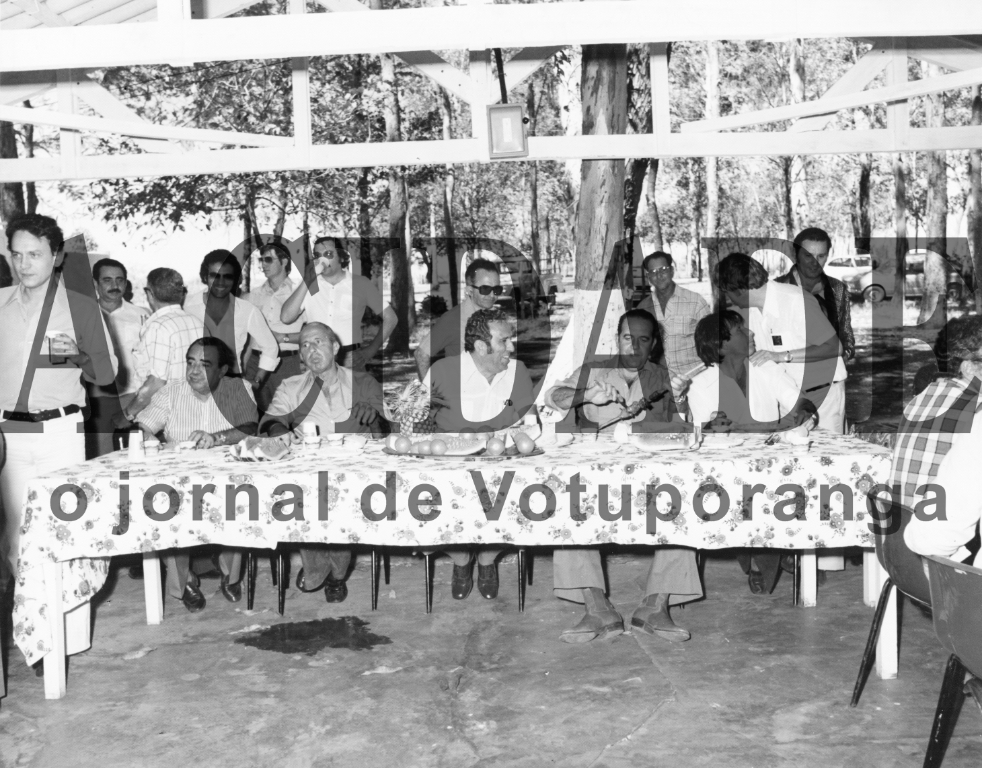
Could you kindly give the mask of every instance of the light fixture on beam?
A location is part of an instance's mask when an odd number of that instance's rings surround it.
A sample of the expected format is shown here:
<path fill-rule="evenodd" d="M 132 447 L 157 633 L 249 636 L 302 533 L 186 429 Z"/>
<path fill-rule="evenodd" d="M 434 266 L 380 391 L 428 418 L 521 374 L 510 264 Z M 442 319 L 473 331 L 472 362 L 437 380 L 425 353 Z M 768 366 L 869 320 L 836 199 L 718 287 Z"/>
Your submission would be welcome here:
<path fill-rule="evenodd" d="M 490 160 L 523 157 L 527 157 L 529 153 L 524 127 L 527 121 L 523 104 L 497 104 L 487 106 Z"/>

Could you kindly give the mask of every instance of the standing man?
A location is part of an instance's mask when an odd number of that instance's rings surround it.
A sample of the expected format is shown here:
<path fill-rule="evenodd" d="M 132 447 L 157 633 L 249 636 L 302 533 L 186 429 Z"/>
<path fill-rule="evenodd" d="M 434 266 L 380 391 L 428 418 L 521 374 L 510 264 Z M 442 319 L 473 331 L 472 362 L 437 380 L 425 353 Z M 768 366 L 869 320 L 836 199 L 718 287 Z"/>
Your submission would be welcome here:
<path fill-rule="evenodd" d="M 645 276 L 653 291 L 640 302 L 637 308 L 648 312 L 656 318 L 664 334 L 664 357 L 670 373 L 683 382 L 686 374 L 702 366 L 695 347 L 694 338 L 695 327 L 699 320 L 709 314 L 710 308 L 703 296 L 677 285 L 674 280 L 674 263 L 671 255 L 660 250 L 646 256 L 643 262 Z M 675 396 L 682 394 L 681 388 L 674 391 Z"/>
<path fill-rule="evenodd" d="M 346 422 L 348 431 L 381 437 L 384 424 L 381 384 L 368 373 L 338 366 L 335 358 L 342 344 L 332 329 L 319 322 L 306 323 L 300 334 L 300 355 L 307 369 L 305 373 L 287 379 L 279 386 L 261 425 L 261 430 L 272 437 L 288 434 L 305 423 L 315 423 L 322 434 L 335 433 L 337 423 Z M 342 602 L 347 596 L 346 580 L 352 552 L 348 547 L 314 546 L 300 548 L 303 565 L 296 578 L 297 588 L 304 592 L 313 592 L 324 588 L 326 602 Z"/>
<path fill-rule="evenodd" d="M 306 266 L 304 279 L 284 304 L 281 313 L 281 321 L 288 324 L 296 322 L 304 311 L 308 322 L 321 322 L 334 330 L 341 342 L 338 358 L 339 364 L 362 371 L 366 363 L 376 355 L 398 324 L 396 313 L 390 305 L 383 306 L 381 293 L 371 281 L 364 277 L 351 274 L 346 270 L 351 260 L 338 237 L 320 237 L 315 241 L 313 260 Z M 363 347 L 362 322 L 366 307 L 382 317 L 382 329 L 368 345 Z"/>
<path fill-rule="evenodd" d="M 209 252 L 203 259 L 199 273 L 206 290 L 189 298 L 185 303 L 185 309 L 198 323 L 199 336 L 210 336 L 221 339 L 234 353 L 234 366 L 231 373 L 242 374 L 242 358 L 248 342 L 260 351 L 259 370 L 250 382 L 255 391 L 259 391 L 279 363 L 279 347 L 277 341 L 261 313 L 253 304 L 237 296 L 241 280 L 241 266 L 235 256 L 227 250 L 220 249 Z"/>
<path fill-rule="evenodd" d="M 0 550 L 14 575 L 19 554 L 19 538 L 27 484 L 31 478 L 85 460 L 85 438 L 79 427 L 89 414 L 82 379 L 106 387 L 115 380 L 117 363 L 111 339 L 98 304 L 84 293 L 68 290 L 63 277 L 64 237 L 55 219 L 37 214 L 29 214 L 14 218 L 5 229 L 12 267 L 20 284 L 0 289 L 0 411 L 8 455 L 0 477 L 0 486 L 5 516 Z M 86 262 L 84 280 L 89 280 Z"/>
<path fill-rule="evenodd" d="M 424 378 L 435 357 L 443 353 L 445 357 L 452 357 L 461 355 L 466 323 L 475 311 L 491 309 L 503 291 L 500 285 L 500 277 L 496 264 L 486 259 L 476 259 L 465 269 L 465 296 L 464 300 L 441 316 L 433 325 L 429 334 L 421 338 L 415 353 L 417 369 L 420 380 Z"/>
<path fill-rule="evenodd" d="M 599 425 L 621 417 L 657 430 L 658 425 L 681 421 L 677 407 L 686 398 L 673 399 L 669 373 L 664 367 L 650 361 L 660 357 L 661 345 L 658 324 L 651 313 L 639 308 L 621 315 L 618 326 L 618 355 L 608 363 L 590 369 L 585 382 L 581 382 L 581 368 L 546 392 L 545 404 L 560 411 L 580 406 L 586 418 Z M 584 604 L 586 612 L 578 623 L 561 634 L 560 639 L 567 643 L 583 643 L 624 632 L 624 620 L 605 594 L 605 583 L 599 549 L 577 548 L 554 550 L 554 593 L 558 598 Z M 689 631 L 676 625 L 670 616 L 669 607 L 701 598 L 703 593 L 694 550 L 676 547 L 655 547 L 648 575 L 644 598 L 632 616 L 631 625 L 646 633 L 679 643 L 690 638 Z M 627 405 L 650 399 L 654 401 L 631 417 Z M 612 432 L 617 424 L 609 424 L 604 431 Z M 668 395 L 655 400 L 655 396 L 667 391 Z"/>
<path fill-rule="evenodd" d="M 851 320 L 850 298 L 847 287 L 840 281 L 825 274 L 824 267 L 831 251 L 831 239 L 824 230 L 817 228 L 806 228 L 799 233 L 793 243 L 795 262 L 790 271 L 774 281 L 799 286 L 814 297 L 826 318 L 836 333 L 842 345 L 842 358 L 847 362 L 855 356 L 855 343 Z M 833 422 L 842 425 L 840 432 L 845 432 L 845 376 L 833 382 L 832 387 L 841 390 L 841 395 L 829 393 L 827 399 L 841 403 L 841 414 L 829 413 L 825 428 L 832 429 Z"/>
<path fill-rule="evenodd" d="M 170 381 L 178 381 L 184 378 L 187 348 L 199 337 L 197 321 L 181 308 L 187 293 L 181 275 L 172 268 L 156 268 L 148 274 L 145 294 L 152 313 L 144 324 L 139 340 L 132 352 L 139 389 L 133 398 L 124 406 L 122 420 L 116 426 L 125 427 L 127 421 L 131 422 L 150 402 L 154 394 Z"/>
<path fill-rule="evenodd" d="M 304 321 L 303 314 L 295 323 L 285 324 L 280 318 L 283 305 L 297 287 L 297 281 L 291 278 L 290 273 L 292 266 L 289 250 L 280 243 L 271 243 L 259 249 L 259 264 L 267 280 L 255 290 L 243 297 L 261 312 L 278 345 L 279 364 L 257 393 L 257 403 L 261 413 L 267 409 L 279 384 L 287 378 L 301 374 L 299 351 L 299 334 Z M 259 353 L 250 338 L 245 357 L 246 376 L 254 379 L 258 371 L 258 361 L 255 356 Z"/>
<path fill-rule="evenodd" d="M 134 350 L 139 341 L 143 325 L 150 313 L 124 299 L 127 281 L 127 271 L 123 264 L 109 257 L 96 262 L 92 270 L 98 302 L 104 314 L 113 343 L 113 349 L 119 364 L 115 382 L 107 387 L 88 385 L 91 417 L 86 422 L 86 431 L 89 436 L 88 458 L 107 454 L 115 450 L 114 439 L 115 426 L 125 407 L 133 399 L 142 381 L 138 379 Z"/>
<path fill-rule="evenodd" d="M 841 434 L 844 428 L 844 399 L 846 372 L 840 339 L 814 297 L 799 287 L 768 280 L 768 274 L 762 265 L 746 254 L 733 253 L 720 261 L 718 267 L 718 286 L 727 302 L 743 315 L 753 336 L 757 350 L 749 359 L 755 367 L 770 361 L 779 364 L 790 374 L 802 393 L 818 407 L 819 429 Z"/>

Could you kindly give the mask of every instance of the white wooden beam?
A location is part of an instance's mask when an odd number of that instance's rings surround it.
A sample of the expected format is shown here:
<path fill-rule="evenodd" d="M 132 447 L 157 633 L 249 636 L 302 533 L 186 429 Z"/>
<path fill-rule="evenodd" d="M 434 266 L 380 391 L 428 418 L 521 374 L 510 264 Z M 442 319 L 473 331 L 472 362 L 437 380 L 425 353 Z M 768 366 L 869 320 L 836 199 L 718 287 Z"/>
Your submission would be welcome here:
<path fill-rule="evenodd" d="M 892 142 L 899 146 L 906 144 L 910 136 L 909 103 L 906 99 L 887 103 L 887 125 L 892 137 Z M 887 76 L 886 81 L 888 86 L 900 86 L 908 82 L 908 58 L 905 40 L 893 41 L 893 48 L 891 61 L 887 69 Z"/>
<path fill-rule="evenodd" d="M 57 84 L 57 72 L 50 70 L 45 71 L 0 73 L 0 104 L 18 104 L 47 92 Z"/>
<path fill-rule="evenodd" d="M 256 4 L 262 0 L 191 0 L 191 17 L 195 19 L 206 19 L 223 18 Z"/>
<path fill-rule="evenodd" d="M 54 126 L 73 131 L 85 131 L 109 133 L 133 137 L 196 141 L 234 145 L 269 147 L 291 146 L 294 142 L 290 137 L 271 136 L 207 129 L 198 129 L 157 125 L 144 122 L 132 122 L 128 119 L 109 119 L 70 114 L 64 111 L 56 112 L 3 105 L 0 109 L 0 119 L 15 123 Z"/>
<path fill-rule="evenodd" d="M 309 77 L 309 57 L 294 57 L 292 61 L 292 117 L 295 148 L 309 160 L 309 155 L 312 144 L 312 124 Z M 291 14 L 303 15 L 306 11 L 306 0 L 290 0 L 289 9 Z"/>
<path fill-rule="evenodd" d="M 92 79 L 90 74 L 75 81 L 75 95 L 86 103 L 94 110 L 105 118 L 147 125 L 153 125 L 141 117 L 127 105 L 99 83 Z M 163 140 L 138 138 L 134 141 L 142 150 L 150 152 L 170 153 L 182 151 L 179 145 Z"/>
<path fill-rule="evenodd" d="M 63 124 L 59 133 L 60 145 L 61 172 L 70 177 L 75 177 L 79 175 L 78 160 L 81 154 L 81 137 L 79 132 L 72 127 L 71 123 L 77 116 L 73 114 L 77 108 L 74 91 L 74 80 L 77 73 L 71 70 L 63 70 L 58 73 L 58 105 L 65 118 L 67 125 Z M 39 110 L 15 107 L 0 107 L 0 119 L 6 110 L 17 110 L 29 113 L 39 112 Z"/>
<path fill-rule="evenodd" d="M 929 62 L 953 71 L 963 71 L 967 69 L 982 67 L 982 43 L 977 38 L 962 36 L 947 36 L 945 37 L 916 37 L 907 39 L 907 51 L 909 57 Z M 893 40 L 883 38 L 874 38 L 867 41 L 875 47 L 881 47 L 888 50 L 892 48 Z"/>
<path fill-rule="evenodd" d="M 820 114 L 877 103 L 898 101 L 942 91 L 962 88 L 982 82 L 982 67 L 951 74 L 852 93 L 848 93 L 806 102 L 706 120 L 696 121 L 682 124 L 681 129 L 684 133 L 712 132 Z"/>
<path fill-rule="evenodd" d="M 524 48 L 512 56 L 504 65 L 506 85 L 509 92 L 519 87 L 555 55 L 559 51 L 565 46 L 545 46 L 547 47 Z M 501 103 L 500 88 L 491 95 L 491 104 Z"/>
<path fill-rule="evenodd" d="M 775 0 L 746 0 L 738 6 L 719 0 L 690 0 L 682 5 L 672 0 L 604 0 L 586 3 L 501 4 L 394 9 L 365 13 L 318 14 L 301 17 L 281 15 L 149 25 L 97 25 L 69 28 L 0 31 L 0 67 L 3 71 L 154 64 L 174 60 L 176 50 L 189 61 L 208 61 L 452 49 L 478 50 L 495 47 L 536 47 L 575 44 L 625 43 L 638 41 L 665 42 L 674 40 L 806 38 L 975 34 L 982 33 L 982 15 L 975 0 L 936 0 L 928 5 L 917 0 L 857 3 L 853 0 L 826 0 L 804 4 Z"/>
<path fill-rule="evenodd" d="M 168 156 L 151 154 L 96 156 L 83 155 L 77 159 L 77 175 L 67 175 L 56 158 L 0 160 L 0 181 L 41 181 L 302 170 L 329 168 L 460 164 L 481 162 L 487 151 L 486 140 L 472 138 L 447 141 L 389 142 L 335 145 L 313 145 L 308 158 L 293 146 L 255 149 L 197 150 Z M 612 159 L 639 157 L 768 156 L 965 149 L 982 146 L 982 126 L 910 129 L 900 141 L 892 129 L 840 132 L 825 131 L 800 134 L 774 133 L 672 134 L 662 141 L 651 134 L 529 137 L 529 160 Z"/>
<path fill-rule="evenodd" d="M 826 99 L 863 90 L 872 80 L 880 74 L 891 60 L 891 46 L 872 48 L 863 56 L 826 91 L 820 99 L 815 102 L 817 104 Z M 828 113 L 802 118 L 788 128 L 788 132 L 801 132 L 825 129 L 835 118 L 835 110 Z"/>
<path fill-rule="evenodd" d="M 32 18 L 41 24 L 46 26 L 61 27 L 71 25 L 64 18 L 50 9 L 44 0 L 8 0 L 11 2 Z"/>
<path fill-rule="evenodd" d="M 649 75 L 651 88 L 652 130 L 657 147 L 662 147 L 671 134 L 670 107 L 669 59 L 668 44 L 664 43 L 653 43 L 648 45 L 649 57 Z"/>

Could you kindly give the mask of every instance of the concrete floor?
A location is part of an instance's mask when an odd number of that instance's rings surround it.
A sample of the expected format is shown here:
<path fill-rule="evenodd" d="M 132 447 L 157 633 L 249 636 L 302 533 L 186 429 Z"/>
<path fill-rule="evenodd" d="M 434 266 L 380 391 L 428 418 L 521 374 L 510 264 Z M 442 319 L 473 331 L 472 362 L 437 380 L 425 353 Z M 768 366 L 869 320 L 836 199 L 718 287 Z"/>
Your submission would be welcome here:
<path fill-rule="evenodd" d="M 946 659 L 927 617 L 908 603 L 904 610 L 900 678 L 889 682 L 871 677 L 857 710 L 847 706 L 873 611 L 863 606 L 860 568 L 831 574 L 815 609 L 792 608 L 787 577 L 768 598 L 751 595 L 734 559 L 724 553 L 708 557 L 704 571 L 708 599 L 675 612 L 676 620 L 693 631 L 691 642 L 675 645 L 637 633 L 577 647 L 558 643 L 558 633 L 577 618 L 580 608 L 551 598 L 551 557 L 538 554 L 524 615 L 518 612 L 514 557 L 500 566 L 502 589 L 497 601 L 484 601 L 475 590 L 465 602 L 449 597 L 450 560 L 437 561 L 433 615 L 424 614 L 421 560 L 393 557 L 391 585 L 382 585 L 377 613 L 370 612 L 368 557 L 359 556 L 346 603 L 329 606 L 319 594 L 289 593 L 285 617 L 279 618 L 265 560 L 260 571 L 256 610 L 251 613 L 223 601 L 215 578 L 203 582 L 209 605 L 195 616 L 168 600 L 164 625 L 149 628 L 144 622 L 141 584 L 123 572 L 98 610 L 93 650 L 71 659 L 66 699 L 45 702 L 41 684 L 16 650 L 10 652 L 8 697 L 0 701 L 0 765 L 7 766 L 302 766 L 634 766 L 660 764 L 727 766 L 920 766 Z M 370 649 L 333 648 L 287 653 L 251 647 L 235 640 L 256 639 L 246 628 L 343 616 L 360 617 L 378 642 Z M 640 554 L 617 554 L 607 560 L 614 601 L 628 618 L 639 600 L 646 562 Z M 982 720 L 973 704 L 966 703 L 945 762 L 946 768 L 982 763 Z"/>

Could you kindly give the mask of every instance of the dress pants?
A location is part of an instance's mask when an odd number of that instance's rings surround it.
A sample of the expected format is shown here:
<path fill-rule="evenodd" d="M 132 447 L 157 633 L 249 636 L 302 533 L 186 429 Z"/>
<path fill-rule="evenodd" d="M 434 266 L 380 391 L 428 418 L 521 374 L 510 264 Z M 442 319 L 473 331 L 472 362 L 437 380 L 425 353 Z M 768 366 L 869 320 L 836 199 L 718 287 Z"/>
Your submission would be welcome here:
<path fill-rule="evenodd" d="M 704 593 L 699 575 L 694 549 L 675 547 L 655 547 L 645 586 L 645 596 L 653 594 L 669 594 L 671 606 L 702 598 Z M 572 602 L 583 603 L 582 589 L 595 587 L 605 591 L 605 585 L 599 549 L 594 548 L 564 548 L 554 550 L 553 557 L 554 589 L 555 596 Z"/>
<path fill-rule="evenodd" d="M 329 575 L 338 581 L 344 580 L 347 574 L 351 559 L 351 549 L 324 545 L 326 546 L 304 547 L 300 549 L 300 553 L 304 571 L 304 583 L 306 588 L 312 588 L 321 585 Z"/>
<path fill-rule="evenodd" d="M 117 439 L 127 434 L 128 430 L 118 429 L 113 422 L 116 417 L 121 416 L 126 405 L 135 397 L 135 392 L 127 395 L 104 397 L 90 397 L 89 402 L 91 411 L 89 419 L 85 421 L 86 443 L 86 459 L 90 459 L 105 455 L 118 449 Z"/>
<path fill-rule="evenodd" d="M 456 565 L 463 567 L 469 563 L 474 553 L 472 549 L 459 549 L 458 548 L 441 550 L 451 558 Z M 493 564 L 501 550 L 481 548 L 477 550 L 477 557 L 479 565 L 487 566 Z"/>
<path fill-rule="evenodd" d="M 20 424 L 26 427 L 36 426 L 29 423 L 12 422 L 4 427 L 3 436 L 6 442 L 6 461 L 0 473 L 0 496 L 3 502 L 3 519 L 0 549 L 15 576 L 19 551 L 19 539 L 22 526 L 27 485 L 31 479 L 85 461 L 85 436 L 82 430 L 82 414 L 76 413 L 35 424 L 44 431 L 37 433 L 20 433 L 15 431 Z M 72 503 L 67 493 L 63 504 L 67 511 Z M 34 502 L 47 506 L 49 499 L 38 499 Z M 64 525 L 82 525 L 78 522 Z"/>
<path fill-rule="evenodd" d="M 260 413 L 265 413 L 271 403 L 277 387 L 287 378 L 298 375 L 302 372 L 302 366 L 299 354 L 294 354 L 279 358 L 279 363 L 276 370 L 272 372 L 262 387 L 256 394 L 257 407 Z M 260 355 L 258 351 L 254 351 L 246 362 L 245 377 L 250 380 L 254 379 L 257 372 Z"/>
<path fill-rule="evenodd" d="M 184 593 L 188 579 L 190 567 L 189 549 L 169 550 L 164 559 L 167 569 L 166 581 L 168 594 L 175 599 L 181 599 Z M 242 549 L 224 548 L 219 555 L 219 561 L 221 572 L 226 577 L 229 584 L 237 584 L 242 578 Z"/>
<path fill-rule="evenodd" d="M 846 405 L 845 390 L 845 380 L 838 382 L 834 382 L 827 388 L 804 393 L 804 397 L 808 398 L 825 394 L 822 404 L 818 406 L 819 424 L 817 429 L 835 434 L 845 434 L 845 409 Z"/>

